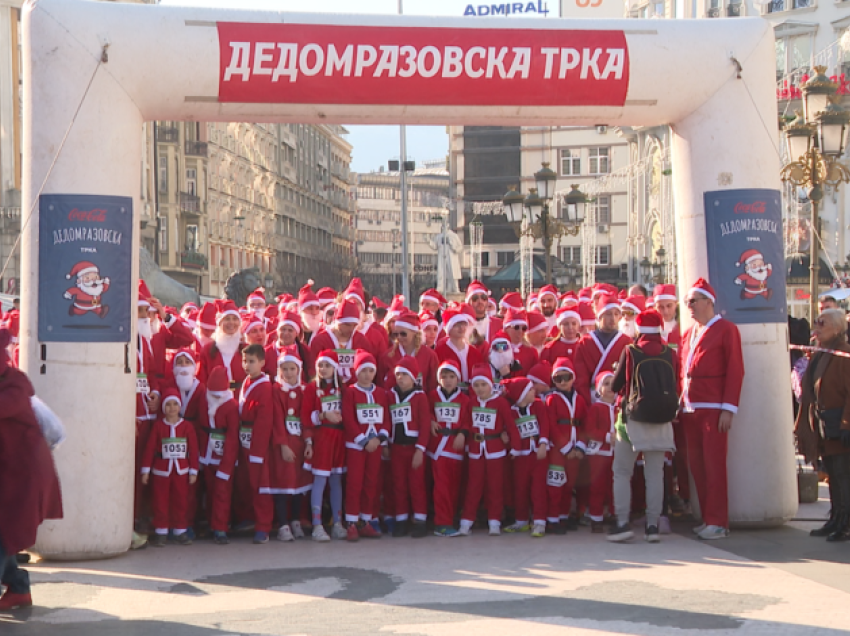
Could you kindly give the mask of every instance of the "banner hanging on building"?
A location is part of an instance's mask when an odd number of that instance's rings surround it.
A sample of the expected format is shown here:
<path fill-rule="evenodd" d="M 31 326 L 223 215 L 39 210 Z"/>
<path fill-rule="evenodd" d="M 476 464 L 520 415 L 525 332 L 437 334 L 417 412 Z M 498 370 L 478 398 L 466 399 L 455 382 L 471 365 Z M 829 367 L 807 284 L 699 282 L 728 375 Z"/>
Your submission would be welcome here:
<path fill-rule="evenodd" d="M 337 25 L 219 23 L 218 28 L 220 47 L 219 102 L 246 103 L 459 105 L 624 106 L 629 82 L 629 58 L 625 32 L 614 30 L 559 30 L 341 26 Z"/>
<path fill-rule="evenodd" d="M 128 197 L 90 195 L 55 195 L 41 195 L 39 202 L 39 257 L 38 340 L 44 342 L 128 342 L 130 338 L 130 317 L 132 284 L 132 230 L 133 226 L 132 199 Z"/>
<path fill-rule="evenodd" d="M 764 189 L 742 189 L 706 192 L 704 198 L 709 274 L 709 280 L 717 295 L 716 309 L 726 318 L 738 324 L 786 322 L 787 318 L 783 231 L 779 190 Z"/>

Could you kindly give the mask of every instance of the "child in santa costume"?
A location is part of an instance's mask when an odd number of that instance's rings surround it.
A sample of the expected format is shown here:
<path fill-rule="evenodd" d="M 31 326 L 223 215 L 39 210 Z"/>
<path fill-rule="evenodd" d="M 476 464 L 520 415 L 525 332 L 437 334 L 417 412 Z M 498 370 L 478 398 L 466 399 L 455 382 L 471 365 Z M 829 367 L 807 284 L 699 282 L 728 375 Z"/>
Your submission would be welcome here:
<path fill-rule="evenodd" d="M 356 541 L 361 537 L 380 538 L 381 534 L 371 523 L 373 516 L 377 513 L 381 471 L 381 446 L 386 444 L 389 437 L 390 419 L 387 393 L 374 383 L 377 370 L 376 360 L 372 354 L 360 349 L 355 356 L 353 369 L 355 380 L 344 392 L 342 406 L 347 465 L 345 516 L 348 524 L 347 537 L 348 541 Z"/>
<path fill-rule="evenodd" d="M 162 401 L 162 417 L 156 421 L 147 441 L 141 469 L 143 485 L 152 484 L 153 517 L 155 532 L 149 543 L 156 547 L 164 546 L 169 529 L 173 529 L 175 541 L 183 546 L 193 543 L 188 533 L 188 511 L 189 485 L 196 483 L 199 465 L 198 447 L 194 427 L 180 417 L 180 396 L 175 389 L 165 389 Z"/>
<path fill-rule="evenodd" d="M 545 345 L 540 359 L 553 363 L 558 357 L 567 357 L 573 360 L 577 346 L 581 336 L 581 315 L 577 306 L 571 306 L 557 310 L 555 315 L 558 332 L 557 337 Z"/>
<path fill-rule="evenodd" d="M 589 464 L 591 481 L 590 486 L 589 513 L 591 521 L 591 532 L 596 533 L 603 533 L 604 508 L 606 504 L 613 510 L 612 480 L 613 448 L 615 425 L 619 410 L 616 403 L 616 395 L 611 388 L 614 375 L 610 370 L 599 373 L 595 381 L 595 390 L 600 400 L 590 407 L 585 424 L 587 439 L 587 460 Z"/>
<path fill-rule="evenodd" d="M 239 407 L 229 387 L 229 381 L 224 367 L 217 367 L 210 374 L 206 388 L 207 417 L 208 427 L 200 430 L 199 437 L 200 463 L 203 469 L 206 486 L 206 505 L 214 541 L 218 544 L 228 544 L 229 540 L 226 534 L 230 519 L 233 477 L 237 458 L 239 454 Z"/>
<path fill-rule="evenodd" d="M 546 486 L 548 462 L 549 432 L 548 411 L 543 402 L 536 397 L 533 382 L 527 378 L 516 378 L 503 382 L 504 394 L 512 405 L 513 419 L 508 427 L 513 467 L 513 481 L 516 522 L 504 529 L 508 533 L 525 532 L 531 529 L 533 538 L 545 536 L 547 510 L 547 493 Z M 533 511 L 533 524 L 529 527 L 529 502 Z"/>
<path fill-rule="evenodd" d="M 471 427 L 472 434 L 468 442 L 469 474 L 464 506 L 459 530 L 462 535 L 469 535 L 482 498 L 486 492 L 489 534 L 495 536 L 501 534 L 501 520 L 503 509 L 503 483 L 504 463 L 508 441 L 507 427 L 514 419 L 507 399 L 495 393 L 490 364 L 477 364 L 471 370 L 471 382 L 474 395 L 470 398 L 472 420 Z"/>
<path fill-rule="evenodd" d="M 412 503 L 414 519 L 411 535 L 415 538 L 426 537 L 427 499 L 424 456 L 431 433 L 431 416 L 427 396 L 416 383 L 421 371 L 415 358 L 407 356 L 398 361 L 394 369 L 396 384 L 389 392 L 391 427 L 390 455 L 394 486 L 396 516 L 392 536 L 397 537 L 405 536 L 408 531 L 408 520 Z"/>
<path fill-rule="evenodd" d="M 460 371 L 460 386 L 462 390 L 467 391 L 471 370 L 475 365 L 486 361 L 479 349 L 469 345 L 466 339 L 471 332 L 469 328 L 474 320 L 474 314 L 471 308 L 464 303 L 455 309 L 448 309 L 443 313 L 444 325 L 448 337 L 437 345 L 435 351 L 440 363 L 450 361 L 454 363 Z"/>
<path fill-rule="evenodd" d="M 547 396 L 546 401 L 550 424 L 550 435 L 553 442 L 549 454 L 549 469 L 547 473 L 548 511 L 547 519 L 555 534 L 565 534 L 567 530 L 567 521 L 572 505 L 573 489 L 577 481 L 581 462 L 586 452 L 585 435 L 583 425 L 587 412 L 587 408 L 583 399 L 574 388 L 575 374 L 572 362 L 567 356 L 556 359 L 552 372 L 552 378 L 555 389 Z"/>
<path fill-rule="evenodd" d="M 307 444 L 313 446 L 312 459 L 305 462 L 304 468 L 312 471 L 313 483 L 311 495 L 312 537 L 314 541 L 327 542 L 332 538 L 343 539 L 348 536 L 341 523 L 343 497 L 342 486 L 342 475 L 346 472 L 344 427 L 342 415 L 342 391 L 339 373 L 340 365 L 337 352 L 331 349 L 323 349 L 317 356 L 315 380 L 305 387 L 301 413 L 302 430 Z M 322 507 L 325 488 L 330 481 L 330 498 L 333 528 L 330 537 L 322 525 Z"/>
<path fill-rule="evenodd" d="M 542 400 L 545 404 L 546 397 L 552 389 L 552 365 L 549 361 L 541 360 L 529 370 L 527 376 L 533 383 L 536 396 Z"/>
<path fill-rule="evenodd" d="M 471 410 L 469 397 L 459 389 L 460 371 L 455 363 L 446 360 L 438 368 L 438 387 L 429 394 L 430 405 L 432 410 L 432 435 L 430 436 L 427 453 L 431 461 L 434 486 L 433 490 L 435 535 L 446 537 L 459 536 L 459 532 L 453 527 L 455 515 L 457 509 L 465 449 L 471 425 Z"/>
<path fill-rule="evenodd" d="M 269 484 L 267 492 L 273 496 L 275 508 L 280 526 L 277 537 L 279 541 L 290 542 L 305 535 L 297 518 L 290 521 L 291 517 L 297 516 L 301 509 L 303 496 L 312 489 L 313 474 L 304 468 L 304 463 L 312 458 L 312 447 L 305 444 L 300 416 L 303 402 L 302 363 L 298 348 L 293 344 L 277 350 L 277 376 L 272 390 L 274 406 L 274 422 L 269 467 Z"/>

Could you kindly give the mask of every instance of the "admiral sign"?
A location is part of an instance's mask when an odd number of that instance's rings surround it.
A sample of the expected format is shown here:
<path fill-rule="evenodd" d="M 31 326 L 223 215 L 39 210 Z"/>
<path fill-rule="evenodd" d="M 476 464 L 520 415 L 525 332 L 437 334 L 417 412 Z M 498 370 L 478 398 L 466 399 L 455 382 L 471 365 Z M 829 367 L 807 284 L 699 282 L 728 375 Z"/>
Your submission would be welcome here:
<path fill-rule="evenodd" d="M 505 16 L 522 14 L 540 16 L 546 16 L 549 12 L 548 3 L 541 0 L 534 2 L 518 2 L 495 4 L 490 4 L 476 5 L 470 4 L 466 6 L 463 16 L 496 16 L 501 15 Z"/>
<path fill-rule="evenodd" d="M 528 30 L 524 29 L 402 28 L 324 25 L 219 23 L 218 28 L 220 51 L 219 102 L 240 103 L 273 103 L 374 105 L 387 104 L 482 106 L 506 105 L 571 106 L 624 106 L 629 82 L 629 52 L 623 30 Z"/>

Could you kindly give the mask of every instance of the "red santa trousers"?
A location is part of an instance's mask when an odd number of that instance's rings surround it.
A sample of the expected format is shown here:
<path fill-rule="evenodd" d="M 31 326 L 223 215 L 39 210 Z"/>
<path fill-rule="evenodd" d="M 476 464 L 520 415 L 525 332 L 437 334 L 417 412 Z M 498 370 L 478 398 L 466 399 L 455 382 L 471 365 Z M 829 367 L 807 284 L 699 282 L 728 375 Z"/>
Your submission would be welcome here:
<path fill-rule="evenodd" d="M 460 485 L 463 461 L 446 457 L 440 457 L 430 461 L 434 483 L 433 492 L 434 509 L 435 513 L 434 522 L 436 526 L 450 526 L 454 524 L 454 518 L 457 510 L 460 490 Z"/>
<path fill-rule="evenodd" d="M 514 473 L 514 463 L 507 458 L 503 464 L 503 506 L 510 508 L 514 508 L 516 504 L 514 500 L 514 490 L 515 492 L 514 482 L 515 478 Z"/>
<path fill-rule="evenodd" d="M 591 476 L 589 459 L 586 455 L 580 462 L 579 471 L 577 476 L 576 491 L 576 510 L 579 517 L 589 508 Z"/>
<path fill-rule="evenodd" d="M 483 457 L 476 459 L 470 457 L 468 463 L 468 480 L 466 486 L 466 493 L 462 517 L 464 521 L 473 522 L 476 518 L 479 505 L 486 489 L 486 502 L 489 522 L 501 522 L 503 510 L 504 457 L 493 459 L 487 459 Z"/>
<path fill-rule="evenodd" d="M 425 479 L 425 462 L 417 469 L 412 469 L 412 462 L 416 449 L 414 445 L 391 445 L 391 467 L 395 499 L 395 518 L 399 521 L 407 520 L 411 509 L 411 501 L 415 521 L 423 521 L 427 520 L 427 501 Z"/>
<path fill-rule="evenodd" d="M 253 519 L 256 532 L 271 532 L 274 510 L 272 495 L 262 494 L 259 491 L 263 481 L 263 475 L 267 468 L 265 464 L 251 463 L 248 457 L 248 451 L 243 448 L 240 452 L 240 458 L 236 473 L 237 481 L 239 507 L 236 512 L 241 513 L 240 520 Z M 243 516 L 249 511 L 248 517 Z"/>
<path fill-rule="evenodd" d="M 609 508 L 613 513 L 613 496 L 612 492 L 613 480 L 613 456 L 593 455 L 588 457 L 591 479 L 589 498 L 589 514 L 592 521 L 604 521 L 604 506 L 608 504 Z"/>
<path fill-rule="evenodd" d="M 548 510 L 547 484 L 548 456 L 538 460 L 535 451 L 527 455 L 515 457 L 511 462 L 513 466 L 515 516 L 518 521 L 526 521 L 530 519 L 537 521 L 545 521 Z M 529 502 L 533 511 L 533 516 L 529 517 Z"/>
<path fill-rule="evenodd" d="M 564 519 L 570 514 L 573 498 L 573 490 L 576 486 L 579 473 L 581 459 L 567 459 L 558 450 L 553 448 L 549 454 L 549 464 L 565 468 L 566 484 L 559 486 L 547 485 L 548 506 L 547 521 L 557 523 L 560 519 Z"/>
<path fill-rule="evenodd" d="M 693 476 L 703 522 L 707 524 L 728 528 L 728 499 L 727 466 L 728 434 L 718 431 L 719 418 L 721 411 L 716 409 L 700 409 L 693 413 L 680 415 L 680 419 L 685 430 L 687 438 L 689 467 Z"/>
<path fill-rule="evenodd" d="M 381 466 L 381 447 L 372 452 L 368 452 L 364 450 L 346 449 L 347 462 L 345 510 L 345 517 L 347 522 L 356 522 L 361 517 L 368 520 L 372 518 L 376 512 L 380 486 Z"/>
<path fill-rule="evenodd" d="M 678 421 L 673 422 L 674 439 L 676 447 L 676 451 L 674 454 L 674 465 L 677 482 L 678 492 L 680 498 L 686 501 L 690 500 L 690 483 L 688 467 L 688 449 L 686 435 L 682 424 Z"/>
<path fill-rule="evenodd" d="M 211 530 L 217 532 L 227 532 L 229 526 L 233 485 L 233 477 L 227 480 L 216 477 L 218 467 L 210 465 L 204 468 L 204 474 L 206 483 L 207 503 Z"/>
<path fill-rule="evenodd" d="M 158 530 L 186 530 L 188 526 L 188 509 L 189 477 L 188 473 L 184 475 L 173 473 L 169 476 L 159 476 L 151 473 L 153 520 L 154 528 Z"/>

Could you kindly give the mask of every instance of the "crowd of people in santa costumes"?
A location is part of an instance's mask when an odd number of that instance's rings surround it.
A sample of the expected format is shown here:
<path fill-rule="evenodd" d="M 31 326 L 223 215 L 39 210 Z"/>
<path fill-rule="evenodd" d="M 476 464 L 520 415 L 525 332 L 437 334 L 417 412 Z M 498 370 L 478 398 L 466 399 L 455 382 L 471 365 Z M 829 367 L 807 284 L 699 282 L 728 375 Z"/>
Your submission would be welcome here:
<path fill-rule="evenodd" d="M 464 536 L 480 522 L 490 533 L 566 534 L 584 525 L 601 534 L 607 517 L 615 529 L 648 510 L 655 533 L 669 531 L 668 511 L 688 511 L 688 468 L 693 474 L 705 526 L 699 529 L 703 538 L 720 538 L 728 532 L 725 467 L 727 435 L 738 400 L 744 370 L 736 326 L 715 314 L 712 287 L 701 278 L 684 299 L 696 324 L 682 337 L 677 320 L 679 298 L 674 285 L 657 285 L 651 297 L 637 285 L 626 292 L 604 283 L 566 294 L 549 284 L 527 299 L 512 291 L 497 301 L 481 281 L 470 282 L 463 299 L 451 302 L 431 288 L 421 295 L 417 314 L 401 296 L 387 303 L 367 296 L 359 278 L 342 290 L 314 290 L 311 280 L 296 295 L 282 294 L 271 301 L 261 288 L 250 294 L 243 308 L 228 299 L 167 309 L 139 283 L 136 427 L 136 547 L 149 535 L 152 546 L 192 543 L 199 535 L 227 545 L 233 532 L 253 532 L 254 543 L 266 543 L 274 533 L 284 543 L 309 535 L 316 541 L 405 536 Z M 682 407 L 670 424 L 674 441 L 663 447 L 664 466 L 654 453 L 645 478 L 640 448 L 630 444 L 616 458 L 629 420 L 621 402 L 635 383 L 614 377 L 635 355 L 634 348 L 652 341 L 676 356 Z M 630 485 L 630 501 L 624 505 L 613 475 L 618 469 Z M 655 482 L 663 471 L 661 495 Z"/>

